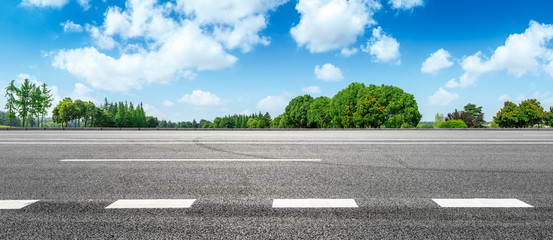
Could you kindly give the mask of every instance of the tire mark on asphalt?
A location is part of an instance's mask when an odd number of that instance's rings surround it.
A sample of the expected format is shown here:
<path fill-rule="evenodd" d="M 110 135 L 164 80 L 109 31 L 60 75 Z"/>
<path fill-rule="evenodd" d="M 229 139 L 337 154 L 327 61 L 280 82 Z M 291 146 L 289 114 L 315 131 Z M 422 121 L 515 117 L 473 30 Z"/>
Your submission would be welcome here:
<path fill-rule="evenodd" d="M 271 157 L 261 155 L 251 154 L 250 154 L 235 152 L 219 148 L 216 148 L 200 142 L 199 139 L 195 139 L 191 141 L 195 144 L 195 145 L 200 147 L 206 149 L 213 151 L 218 152 L 228 153 L 237 155 L 242 156 L 254 158 L 259 158 L 264 159 L 273 158 Z"/>

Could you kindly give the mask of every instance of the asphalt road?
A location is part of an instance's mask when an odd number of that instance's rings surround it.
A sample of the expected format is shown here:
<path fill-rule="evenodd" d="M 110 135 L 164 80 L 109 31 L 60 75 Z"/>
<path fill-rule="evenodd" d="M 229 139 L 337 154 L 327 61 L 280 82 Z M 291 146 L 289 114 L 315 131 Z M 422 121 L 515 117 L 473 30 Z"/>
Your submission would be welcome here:
<path fill-rule="evenodd" d="M 474 238 L 483 239 L 553 239 L 553 131 L 445 131 L 0 131 L 0 200 L 41 200 L 21 209 L 0 209 L 0 239 L 292 239 L 352 239 L 369 238 L 414 239 Z M 455 199 L 460 198 L 517 199 L 534 207 L 530 208 L 443 208 L 431 199 Z M 110 204 L 122 199 L 197 199 L 190 208 L 170 209 L 105 209 Z M 354 199 L 358 208 L 272 208 L 273 199 Z M 275 161 L 279 159 L 306 159 L 314 161 Z M 238 161 L 241 159 L 254 159 L 267 161 Z M 92 159 L 105 159 L 105 161 L 87 161 Z M 75 162 L 60 160 L 83 160 Z"/>

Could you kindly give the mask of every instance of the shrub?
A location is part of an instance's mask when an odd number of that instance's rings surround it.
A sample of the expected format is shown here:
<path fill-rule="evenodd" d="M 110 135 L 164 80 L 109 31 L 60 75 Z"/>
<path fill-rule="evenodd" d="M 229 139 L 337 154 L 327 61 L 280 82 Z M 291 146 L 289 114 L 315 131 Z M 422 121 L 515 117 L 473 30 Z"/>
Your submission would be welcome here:
<path fill-rule="evenodd" d="M 439 128 L 468 128 L 467 124 L 463 121 L 461 120 L 449 120 L 445 122 L 440 124 L 438 127 Z"/>

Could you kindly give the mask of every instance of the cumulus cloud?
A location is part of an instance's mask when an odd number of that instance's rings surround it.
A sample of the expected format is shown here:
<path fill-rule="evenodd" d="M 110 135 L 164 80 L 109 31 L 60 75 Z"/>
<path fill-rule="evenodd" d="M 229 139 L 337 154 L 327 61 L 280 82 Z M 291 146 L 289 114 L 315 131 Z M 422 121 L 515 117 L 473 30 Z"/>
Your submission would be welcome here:
<path fill-rule="evenodd" d="M 71 99 L 75 100 L 79 99 L 86 102 L 90 101 L 95 103 L 96 104 L 101 103 L 95 98 L 90 96 L 91 91 L 93 90 L 89 88 L 85 85 L 81 83 L 76 83 L 74 86 L 74 90 L 68 95 Z"/>
<path fill-rule="evenodd" d="M 69 0 L 23 0 L 21 3 L 22 6 L 31 7 L 50 7 L 59 8 L 65 5 L 68 1 Z"/>
<path fill-rule="evenodd" d="M 81 25 L 73 23 L 75 22 L 68 20 L 65 22 L 60 24 L 62 27 L 63 25 L 64 32 L 81 32 L 83 31 L 83 27 Z"/>
<path fill-rule="evenodd" d="M 166 100 L 163 102 L 164 107 L 165 106 L 170 107 L 174 105 L 174 103 L 170 101 Z"/>
<path fill-rule="evenodd" d="M 115 91 L 125 91 L 142 88 L 145 83 L 166 83 L 183 78 L 193 79 L 198 71 L 228 68 L 236 62 L 237 58 L 226 51 L 239 48 L 244 52 L 249 52 L 255 44 L 268 45 L 270 39 L 259 34 L 266 26 L 268 12 L 284 2 L 271 0 L 249 0 L 245 1 L 235 0 L 222 2 L 213 0 L 194 0 L 159 3 L 155 0 L 127 0 L 125 10 L 118 7 L 109 7 L 105 14 L 104 21 L 100 26 L 86 25 L 85 29 L 94 41 L 95 46 L 72 49 L 64 49 L 57 52 L 54 57 L 53 66 L 67 71 L 89 83 L 92 87 Z M 113 53 L 114 49 L 119 50 L 119 54 L 110 55 L 101 51 L 106 50 Z"/>
<path fill-rule="evenodd" d="M 343 57 L 348 57 L 357 53 L 358 51 L 358 49 L 356 48 L 343 48 L 340 53 Z"/>
<path fill-rule="evenodd" d="M 305 46 L 311 53 L 324 52 L 331 50 L 346 48 L 357 40 L 357 37 L 363 35 L 365 28 L 377 23 L 372 17 L 375 11 L 381 8 L 380 2 L 373 0 L 299 0 L 296 8 L 300 15 L 300 22 L 289 31 L 299 46 Z"/>
<path fill-rule="evenodd" d="M 160 119 L 165 119 L 167 118 L 166 114 L 161 111 L 155 107 L 149 104 L 143 104 L 143 106 L 142 106 L 146 115 L 148 116 L 152 116 L 156 117 Z"/>
<path fill-rule="evenodd" d="M 282 93 L 281 95 L 275 96 L 268 96 L 259 101 L 256 107 L 259 111 L 264 112 L 269 112 L 272 116 L 276 116 L 280 113 L 284 112 L 285 108 L 288 104 L 289 100 L 289 98 L 286 93 Z"/>
<path fill-rule="evenodd" d="M 316 86 L 309 86 L 304 88 L 303 87 L 302 92 L 307 93 L 316 94 L 321 93 L 320 87 Z"/>
<path fill-rule="evenodd" d="M 553 25 L 545 24 L 540 24 L 532 20 L 524 33 L 518 34 L 511 34 L 506 40 L 504 45 L 497 48 L 489 59 L 483 58 L 481 51 L 464 59 L 461 65 L 465 73 L 459 78 L 458 86 L 463 87 L 476 86 L 476 82 L 481 75 L 489 72 L 505 70 L 510 74 L 519 77 L 529 72 L 538 72 L 543 70 L 551 75 L 552 63 L 550 62 L 553 58 L 553 49 L 547 47 L 553 38 Z"/>
<path fill-rule="evenodd" d="M 423 0 L 389 0 L 388 3 L 392 8 L 397 9 L 408 10 L 418 6 L 422 6 L 423 4 Z"/>
<path fill-rule="evenodd" d="M 443 49 L 439 49 L 439 50 L 431 54 L 423 63 L 421 68 L 421 72 L 426 73 L 433 74 L 435 74 L 441 69 L 450 67 L 454 64 L 449 59 L 451 56 L 449 52 Z"/>
<path fill-rule="evenodd" d="M 459 82 L 455 80 L 457 79 L 454 78 L 450 80 L 446 83 L 445 87 L 448 88 L 454 88 L 459 87 Z"/>
<path fill-rule="evenodd" d="M 92 0 L 77 0 L 78 3 L 85 11 L 89 9 L 90 7 L 89 2 Z"/>
<path fill-rule="evenodd" d="M 545 71 L 553 78 L 553 61 L 552 61 L 545 67 Z"/>
<path fill-rule="evenodd" d="M 431 105 L 435 105 L 446 106 L 450 104 L 452 102 L 459 98 L 458 94 L 449 92 L 443 89 L 444 88 L 439 88 L 439 90 L 433 95 L 428 97 L 430 106 Z"/>
<path fill-rule="evenodd" d="M 314 72 L 316 76 L 316 78 L 325 81 L 339 81 L 344 79 L 343 75 L 340 69 L 329 63 L 326 64 L 324 64 L 321 68 L 319 65 L 315 66 Z"/>
<path fill-rule="evenodd" d="M 367 52 L 375 57 L 375 61 L 380 62 L 388 62 L 398 64 L 400 64 L 399 56 L 400 58 L 399 47 L 400 45 L 396 39 L 390 36 L 383 32 L 380 26 L 374 29 L 373 28 L 372 36 L 367 43 L 366 47 L 362 49 L 365 52 Z"/>
<path fill-rule="evenodd" d="M 183 95 L 179 100 L 178 98 L 178 102 L 186 103 L 194 105 L 201 107 L 205 107 L 216 106 L 221 105 L 222 102 L 221 99 L 214 94 L 208 91 L 196 90 L 194 90 L 191 94 L 187 94 Z"/>

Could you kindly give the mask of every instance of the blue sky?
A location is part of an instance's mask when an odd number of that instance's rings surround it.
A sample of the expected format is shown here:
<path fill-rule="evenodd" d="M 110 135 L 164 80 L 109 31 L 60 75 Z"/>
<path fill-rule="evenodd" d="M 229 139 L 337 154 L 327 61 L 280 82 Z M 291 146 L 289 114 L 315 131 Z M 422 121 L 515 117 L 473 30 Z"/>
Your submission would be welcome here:
<path fill-rule="evenodd" d="M 290 98 L 308 93 L 314 96 L 332 96 L 352 82 L 394 85 L 414 94 L 424 121 L 432 121 L 436 112 L 445 114 L 470 102 L 483 107 L 486 120 L 491 120 L 506 100 L 518 102 L 528 98 L 538 98 L 547 109 L 553 102 L 553 1 L 403 0 L 302 0 L 298 1 L 266 0 L 173 0 L 169 1 L 141 0 L 7 0 L 0 3 L 0 87 L 4 88 L 10 81 L 26 78 L 52 86 L 58 101 L 64 97 L 102 102 L 105 96 L 111 101 L 143 102 L 148 114 L 172 121 L 211 120 L 217 116 L 239 113 L 270 112 L 273 117 L 281 114 Z M 1 107 L 6 99 L 0 98 Z"/>

